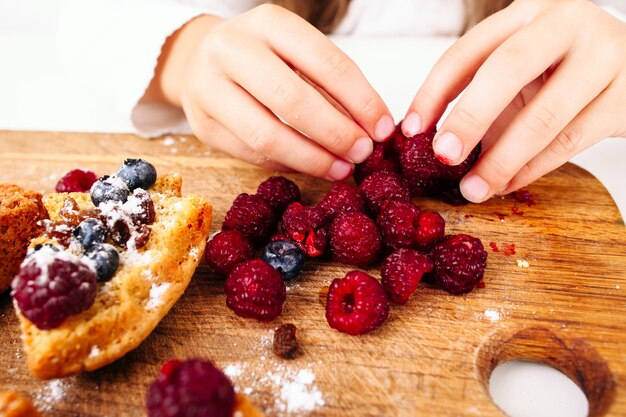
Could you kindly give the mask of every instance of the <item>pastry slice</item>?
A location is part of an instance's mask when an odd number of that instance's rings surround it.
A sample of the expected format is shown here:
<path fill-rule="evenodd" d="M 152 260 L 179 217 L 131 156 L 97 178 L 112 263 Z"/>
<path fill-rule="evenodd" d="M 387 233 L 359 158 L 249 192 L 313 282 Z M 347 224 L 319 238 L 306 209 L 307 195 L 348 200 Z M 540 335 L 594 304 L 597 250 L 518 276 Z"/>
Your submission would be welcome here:
<path fill-rule="evenodd" d="M 22 335 L 30 371 L 37 377 L 44 379 L 63 377 L 85 371 L 92 371 L 111 363 L 135 348 L 147 337 L 185 291 L 203 255 L 212 219 L 211 204 L 200 196 L 181 197 L 182 178 L 178 175 L 165 175 L 157 179 L 155 170 L 153 177 L 142 183 L 123 173 L 126 166 L 140 160 L 127 160 L 116 176 L 102 178 L 93 185 L 91 193 L 59 193 L 45 196 L 43 200 L 51 219 L 45 220 L 45 233 L 32 241 L 30 251 L 13 283 L 12 297 L 21 323 Z"/>

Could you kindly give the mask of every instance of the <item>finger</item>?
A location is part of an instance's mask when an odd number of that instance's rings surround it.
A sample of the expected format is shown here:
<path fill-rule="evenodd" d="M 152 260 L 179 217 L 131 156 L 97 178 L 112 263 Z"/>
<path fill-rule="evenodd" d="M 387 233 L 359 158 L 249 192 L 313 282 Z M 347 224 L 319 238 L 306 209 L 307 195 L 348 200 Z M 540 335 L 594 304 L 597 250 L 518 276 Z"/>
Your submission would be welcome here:
<path fill-rule="evenodd" d="M 558 68 L 542 89 L 534 97 L 517 115 L 510 125 L 487 151 L 482 153 L 479 160 L 461 182 L 461 191 L 468 200 L 475 202 L 483 201 L 495 193 L 499 193 L 508 187 L 508 183 L 519 170 L 542 150 L 567 126 L 568 122 L 574 119 L 594 98 L 598 96 L 610 81 L 612 76 L 612 71 L 608 66 L 600 68 L 589 60 L 581 60 L 573 56 L 567 58 Z"/>
<path fill-rule="evenodd" d="M 514 34 L 495 50 L 480 68 L 462 96 L 443 123 L 433 142 L 434 151 L 439 157 L 452 165 L 457 165 L 464 160 L 497 117 L 525 86 L 537 78 L 556 61 L 560 60 L 573 42 L 574 31 L 564 31 L 563 36 L 552 36 L 553 24 L 550 16 L 541 16 Z M 543 41 L 537 44 L 537 38 Z"/>
<path fill-rule="evenodd" d="M 442 116 L 449 102 L 458 96 L 466 87 L 482 64 L 496 48 L 524 25 L 525 15 L 517 12 L 515 4 L 489 17 L 473 28 L 450 47 L 437 62 L 418 91 L 407 113 L 402 125 L 403 133 L 407 136 L 412 136 L 418 133 L 430 130 Z"/>
<path fill-rule="evenodd" d="M 281 25 L 284 31 L 261 31 L 258 27 L 259 35 L 265 37 L 272 48 L 284 61 L 289 62 L 326 91 L 346 109 L 357 123 L 375 140 L 386 140 L 394 131 L 395 127 L 391 113 L 381 98 L 372 87 L 356 64 L 324 35 L 301 18 L 291 13 L 282 11 Z M 290 36 L 283 36 L 286 32 Z"/>
<path fill-rule="evenodd" d="M 303 80 L 270 50 L 258 43 L 250 43 L 237 38 L 233 47 L 238 49 L 241 55 L 236 61 L 225 60 L 225 71 L 229 76 L 256 99 L 291 126 L 336 155 L 355 163 L 363 162 L 373 150 L 373 143 L 364 130 L 351 119 L 345 116 L 326 100 L 310 85 Z M 255 71 L 250 71 L 251 66 L 255 66 Z"/>
<path fill-rule="evenodd" d="M 351 119 L 352 117 L 346 109 L 322 88 L 316 84 L 302 73 L 297 70 L 294 71 L 306 82 L 310 85 L 332 105 L 340 112 L 345 116 Z"/>
<path fill-rule="evenodd" d="M 353 168 L 351 164 L 337 157 L 304 136 L 292 128 L 279 121 L 270 111 L 258 102 L 252 96 L 231 81 L 211 82 L 213 90 L 210 95 L 202 94 L 199 99 L 204 100 L 202 105 L 206 112 L 211 115 L 250 147 L 254 152 L 262 157 L 279 163 L 303 173 L 336 181 L 343 180 L 349 176 Z M 229 106 L 210 97 L 228 97 Z"/>
<path fill-rule="evenodd" d="M 190 115 L 189 111 L 194 112 L 188 119 L 193 131 L 198 138 L 212 148 L 226 153 L 236 158 L 262 167 L 271 171 L 288 172 L 293 170 L 283 165 L 265 158 L 260 154 L 255 152 L 221 124 L 204 113 L 196 111 L 190 110 L 185 113 Z"/>
<path fill-rule="evenodd" d="M 527 185 L 546 174 L 558 168 L 577 154 L 601 140 L 614 134 L 610 127 L 614 124 L 616 115 L 606 109 L 616 108 L 615 103 L 619 102 L 619 95 L 617 89 L 613 88 L 603 93 L 595 99 L 575 118 L 565 127 L 545 149 L 525 164 L 522 168 L 513 178 L 508 187 L 503 190 L 503 194 L 509 193 Z M 622 96 L 621 102 L 625 101 Z"/>

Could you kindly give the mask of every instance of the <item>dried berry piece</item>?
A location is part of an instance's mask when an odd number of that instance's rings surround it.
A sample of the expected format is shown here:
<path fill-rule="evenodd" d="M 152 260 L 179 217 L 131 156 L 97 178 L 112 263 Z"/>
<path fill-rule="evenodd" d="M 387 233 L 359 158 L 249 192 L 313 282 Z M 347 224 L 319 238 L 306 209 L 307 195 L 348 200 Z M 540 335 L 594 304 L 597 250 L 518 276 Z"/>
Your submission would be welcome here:
<path fill-rule="evenodd" d="M 55 187 L 56 192 L 88 192 L 93 184 L 98 179 L 95 173 L 87 170 L 75 169 L 70 171 L 58 181 Z"/>
<path fill-rule="evenodd" d="M 282 325 L 275 330 L 273 342 L 273 351 L 276 355 L 285 359 L 293 359 L 297 353 L 298 349 L 298 343 L 296 337 L 296 326 L 290 323 Z"/>
<path fill-rule="evenodd" d="M 142 189 L 135 189 L 124 204 L 124 209 L 129 215 L 133 223 L 136 224 L 150 225 L 154 223 L 156 214 L 153 201 L 149 193 Z"/>
<path fill-rule="evenodd" d="M 67 248 L 69 245 L 73 236 L 74 225 L 62 220 L 55 220 L 43 219 L 44 231 L 44 235 L 50 239 L 52 239 L 59 243 L 63 247 Z"/>

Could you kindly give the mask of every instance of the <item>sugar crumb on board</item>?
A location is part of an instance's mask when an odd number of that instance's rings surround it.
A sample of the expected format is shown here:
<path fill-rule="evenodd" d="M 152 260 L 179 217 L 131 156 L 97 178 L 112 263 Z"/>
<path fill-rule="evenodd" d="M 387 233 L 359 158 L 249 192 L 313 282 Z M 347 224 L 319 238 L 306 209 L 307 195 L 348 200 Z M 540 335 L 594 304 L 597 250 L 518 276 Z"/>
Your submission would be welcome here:
<path fill-rule="evenodd" d="M 523 268 L 527 268 L 531 265 L 525 260 L 518 259 L 517 262 L 517 266 Z"/>

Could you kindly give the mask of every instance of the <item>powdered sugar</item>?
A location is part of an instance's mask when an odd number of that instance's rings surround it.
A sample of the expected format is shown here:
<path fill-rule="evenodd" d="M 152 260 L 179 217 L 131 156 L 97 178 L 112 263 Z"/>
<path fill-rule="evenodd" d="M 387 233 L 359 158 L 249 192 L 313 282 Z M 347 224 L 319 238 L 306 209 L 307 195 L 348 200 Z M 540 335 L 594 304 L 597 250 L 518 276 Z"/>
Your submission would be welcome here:
<path fill-rule="evenodd" d="M 39 286 L 44 286 L 49 279 L 49 275 L 48 271 L 51 264 L 57 259 L 75 264 L 85 264 L 76 256 L 66 251 L 61 251 L 55 250 L 48 246 L 44 245 L 39 250 L 34 252 L 24 260 L 20 267 L 22 267 L 31 262 L 35 262 L 37 266 L 41 271 L 35 282 Z"/>
<path fill-rule="evenodd" d="M 35 403 L 40 411 L 49 412 L 55 404 L 63 400 L 68 386 L 64 380 L 56 379 L 45 383 L 42 387 L 34 396 Z"/>
<path fill-rule="evenodd" d="M 148 303 L 146 305 L 146 309 L 150 310 L 155 308 L 163 304 L 162 297 L 167 291 L 171 285 L 170 283 L 163 283 L 161 284 L 152 284 L 150 290 Z"/>
<path fill-rule="evenodd" d="M 265 410 L 266 414 L 274 416 L 299 415 L 307 415 L 316 409 L 325 405 L 323 394 L 317 385 L 314 370 L 320 363 L 302 363 L 280 360 L 271 353 L 273 334 L 272 330 L 260 336 L 259 341 L 252 346 L 255 346 L 253 354 L 260 360 L 252 363 L 244 362 L 225 364 L 222 369 L 235 386 L 237 391 L 246 395 L 258 395 L 255 399 L 256 405 Z M 269 398 L 266 393 L 270 393 Z"/>
<path fill-rule="evenodd" d="M 491 322 L 495 322 L 500 320 L 500 314 L 498 311 L 490 309 L 486 309 L 484 312 L 485 317 L 489 319 Z"/>
<path fill-rule="evenodd" d="M 99 356 L 101 352 L 97 345 L 93 345 L 90 352 L 88 356 L 90 358 L 94 358 Z"/>

